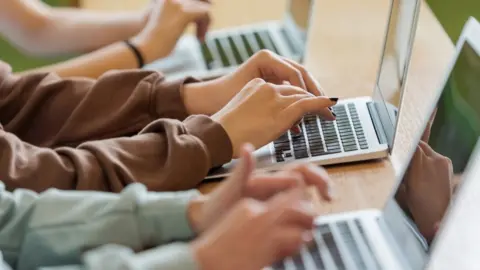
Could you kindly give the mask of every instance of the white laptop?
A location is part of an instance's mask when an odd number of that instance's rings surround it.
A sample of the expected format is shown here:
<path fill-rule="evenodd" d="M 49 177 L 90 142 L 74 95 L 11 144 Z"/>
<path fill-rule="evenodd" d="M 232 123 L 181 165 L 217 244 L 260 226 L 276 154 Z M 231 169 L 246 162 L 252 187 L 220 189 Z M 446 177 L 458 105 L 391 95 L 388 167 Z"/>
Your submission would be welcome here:
<path fill-rule="evenodd" d="M 230 28 L 208 32 L 205 42 L 201 45 L 194 35 L 186 35 L 180 39 L 173 53 L 167 57 L 156 61 L 145 67 L 147 69 L 161 70 L 169 80 L 187 76 L 204 77 L 214 77 L 226 74 L 242 63 L 255 53 L 263 49 L 267 49 L 299 62 L 302 62 L 305 49 L 308 29 L 313 8 L 313 0 L 288 0 L 284 18 L 280 21 L 270 21 L 258 24 L 245 25 L 234 28 Z"/>
<path fill-rule="evenodd" d="M 333 110 L 337 117 L 336 121 L 324 121 L 315 115 L 306 115 L 301 124 L 302 134 L 285 133 L 280 138 L 256 151 L 257 165 L 258 170 L 275 170 L 287 163 L 306 161 L 321 165 L 326 165 L 368 160 L 386 157 L 393 145 L 401 96 L 405 86 L 407 74 L 416 27 L 420 4 L 420 0 L 400 0 L 392 2 L 390 18 L 387 24 L 384 46 L 373 97 L 362 97 L 340 100 Z M 235 160 L 219 168 L 212 170 L 207 179 L 225 176 L 233 168 Z M 356 49 L 352 45 L 352 50 Z"/>
<path fill-rule="evenodd" d="M 421 235 L 417 232 L 416 227 L 407 217 L 394 201 L 393 197 L 409 165 L 402 168 L 403 172 L 397 183 L 388 202 L 383 210 L 365 210 L 317 217 L 315 221 L 314 243 L 308 247 L 304 247 L 299 255 L 275 264 L 272 269 L 354 269 L 377 270 L 381 269 L 418 270 L 423 269 L 429 258 L 429 247 Z M 430 112 L 438 110 L 432 126 L 429 144 L 433 149 L 451 159 L 456 177 L 460 177 L 464 183 L 479 180 L 475 174 L 467 173 L 479 163 L 468 166 L 469 160 L 479 160 L 480 144 L 478 139 L 480 135 L 480 67 L 480 24 L 472 19 L 466 25 L 457 47 L 457 56 L 448 73 L 443 87 L 438 92 Z M 457 204 L 445 218 L 448 224 L 455 222 L 455 213 L 460 211 Z M 456 195 L 454 200 L 460 200 L 469 189 L 464 188 Z M 446 243 L 434 240 L 435 250 L 441 250 Z M 424 127 L 426 127 L 430 114 L 424 118 Z M 416 146 L 423 132 L 416 135 Z M 412 157 L 416 147 L 410 151 Z M 462 149 L 460 153 L 455 150 Z M 480 233 L 477 226 L 476 232 Z"/>

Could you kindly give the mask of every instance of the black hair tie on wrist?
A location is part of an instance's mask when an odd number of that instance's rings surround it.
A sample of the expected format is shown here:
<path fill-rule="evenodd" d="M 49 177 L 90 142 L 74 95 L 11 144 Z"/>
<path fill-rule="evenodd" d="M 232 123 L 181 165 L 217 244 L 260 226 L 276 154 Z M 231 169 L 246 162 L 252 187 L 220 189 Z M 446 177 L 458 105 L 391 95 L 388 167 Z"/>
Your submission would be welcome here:
<path fill-rule="evenodd" d="M 131 50 L 134 54 L 137 60 L 139 68 L 143 68 L 144 64 L 144 59 L 142 55 L 136 46 L 132 44 L 129 40 L 125 40 L 124 42 Z"/>

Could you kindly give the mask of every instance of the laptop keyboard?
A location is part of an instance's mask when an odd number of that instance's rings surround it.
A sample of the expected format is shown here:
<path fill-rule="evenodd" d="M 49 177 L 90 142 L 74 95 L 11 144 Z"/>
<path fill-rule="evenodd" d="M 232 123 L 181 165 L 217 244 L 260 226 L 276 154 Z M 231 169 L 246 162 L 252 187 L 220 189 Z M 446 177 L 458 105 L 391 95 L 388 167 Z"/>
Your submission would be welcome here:
<path fill-rule="evenodd" d="M 275 155 L 277 162 L 283 162 L 290 159 L 299 159 L 313 157 L 344 152 L 349 152 L 369 148 L 359 116 L 354 103 L 336 105 L 332 108 L 337 116 L 335 121 L 326 121 L 322 120 L 316 115 L 309 114 L 304 117 L 300 125 L 302 132 L 297 135 L 289 131 L 274 141 Z"/>
<path fill-rule="evenodd" d="M 334 223 L 317 225 L 314 231 L 314 241 L 307 246 L 303 247 L 300 253 L 294 257 L 288 258 L 271 266 L 275 270 L 282 270 L 286 269 L 297 270 L 310 269 L 327 270 L 331 269 L 344 270 L 350 269 L 369 270 L 381 269 L 377 260 L 364 233 L 363 226 L 359 220 L 353 220 L 351 221 L 341 221 Z"/>
<path fill-rule="evenodd" d="M 241 64 L 255 53 L 263 49 L 267 49 L 279 54 L 279 52 L 268 30 L 259 30 L 261 31 L 235 32 L 219 37 L 211 38 L 207 37 L 206 41 L 200 45 L 203 57 L 206 67 L 210 70 L 216 68 L 237 66 Z"/>

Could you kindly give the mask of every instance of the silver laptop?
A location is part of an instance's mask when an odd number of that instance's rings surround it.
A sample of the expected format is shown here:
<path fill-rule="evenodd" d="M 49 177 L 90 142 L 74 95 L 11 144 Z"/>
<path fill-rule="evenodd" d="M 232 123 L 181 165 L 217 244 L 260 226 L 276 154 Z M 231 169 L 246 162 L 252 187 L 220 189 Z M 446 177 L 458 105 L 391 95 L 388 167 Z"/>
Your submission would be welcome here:
<path fill-rule="evenodd" d="M 417 232 L 416 227 L 393 200 L 398 184 L 383 210 L 365 210 L 318 217 L 315 221 L 314 240 L 313 245 L 303 248 L 299 255 L 280 262 L 271 268 L 276 269 L 366 269 L 371 270 L 382 269 L 417 270 L 424 269 L 425 265 L 428 260 L 429 248 L 422 236 Z M 472 175 L 467 179 L 462 176 L 470 160 L 477 160 L 480 153 L 480 146 L 478 139 L 480 135 L 480 61 L 480 24 L 472 19 L 468 23 L 457 46 L 457 56 L 447 75 L 445 84 L 439 91 L 430 111 L 437 109 L 436 116 L 433 121 L 429 144 L 437 152 L 451 159 L 455 175 L 465 181 L 474 181 Z M 458 211 L 455 207 L 445 219 L 451 224 L 452 212 Z M 397 184 L 401 182 L 409 166 L 402 168 L 403 173 Z M 423 132 L 416 135 L 416 146 Z M 444 243 L 433 240 L 434 245 L 440 246 Z M 430 117 L 423 119 L 425 128 Z M 459 193 L 455 197 L 455 201 L 464 195 Z M 416 147 L 409 150 L 412 157 Z"/>
<path fill-rule="evenodd" d="M 246 25 L 209 32 L 204 43 L 200 44 L 194 35 L 186 35 L 180 39 L 173 53 L 166 58 L 156 61 L 145 67 L 147 69 L 159 70 L 166 74 L 168 79 L 174 79 L 187 76 L 206 77 L 220 76 L 229 72 L 242 63 L 255 53 L 263 49 L 267 49 L 302 63 L 306 44 L 307 34 L 310 24 L 314 0 L 289 0 L 282 21 L 270 21 L 258 24 Z"/>
<path fill-rule="evenodd" d="M 420 0 L 396 0 L 392 2 L 390 15 L 386 30 L 385 41 L 373 97 L 362 97 L 340 100 L 333 110 L 337 116 L 337 121 L 325 121 L 314 115 L 306 115 L 300 125 L 302 129 L 301 134 L 285 133 L 280 138 L 256 151 L 257 161 L 257 169 L 262 170 L 275 170 L 287 163 L 306 161 L 321 165 L 326 165 L 368 160 L 386 157 L 393 145 L 401 96 L 405 86 L 407 74 L 416 27 L 420 4 Z M 221 167 L 211 171 L 207 179 L 226 175 L 233 168 L 235 160 Z M 356 49 L 352 45 L 352 50 Z"/>

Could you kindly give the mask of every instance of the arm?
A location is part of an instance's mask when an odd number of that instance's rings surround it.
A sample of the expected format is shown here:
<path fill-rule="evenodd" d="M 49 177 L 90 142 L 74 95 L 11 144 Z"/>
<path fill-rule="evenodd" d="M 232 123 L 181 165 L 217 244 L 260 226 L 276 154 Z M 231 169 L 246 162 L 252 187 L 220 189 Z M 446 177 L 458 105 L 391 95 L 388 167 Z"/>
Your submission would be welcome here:
<path fill-rule="evenodd" d="M 165 82 L 159 73 L 143 71 L 117 72 L 109 74 L 98 80 L 60 80 L 57 76 L 41 74 L 19 77 L 9 75 L 8 70 L 0 68 L 0 121 L 6 129 L 0 128 L 0 150 L 2 154 L 0 161 L 0 176 L 10 190 L 21 187 L 40 191 L 53 187 L 64 189 L 85 189 L 119 191 L 134 181 L 143 182 L 150 190 L 176 190 L 194 187 L 205 177 L 209 169 L 229 161 L 232 156 L 232 148 L 229 137 L 221 126 L 205 115 L 188 116 L 179 93 L 182 83 Z M 37 181 L 39 174 L 43 176 L 42 181 Z"/>
<path fill-rule="evenodd" d="M 49 55 L 84 52 L 93 50 L 120 40 L 126 39 L 138 33 L 145 25 L 147 17 L 145 12 L 134 12 L 110 13 L 58 8 L 52 8 L 38 0 L 0 0 L 2 7 L 0 11 L 0 32 L 9 40 L 28 53 L 35 55 Z"/>
<path fill-rule="evenodd" d="M 39 72 L 53 72 L 63 78 L 74 77 L 78 77 L 97 78 L 106 72 L 113 69 L 117 69 L 117 70 L 138 68 L 138 62 L 132 50 L 126 46 L 124 42 L 117 42 L 97 50 L 62 62 L 29 70 L 19 73 L 19 75 L 24 75 Z"/>
<path fill-rule="evenodd" d="M 6 262 L 17 269 L 36 269 L 40 266 L 51 266 L 80 263 L 82 252 L 107 244 L 117 244 L 138 252 L 149 247 L 162 245 L 172 241 L 189 239 L 194 235 L 189 222 L 189 207 L 191 199 L 198 196 L 198 192 L 192 191 L 177 193 L 147 193 L 145 187 L 136 184 L 126 188 L 120 195 L 96 192 L 75 192 L 52 190 L 39 194 L 25 190 L 18 190 L 13 193 L 6 192 L 2 187 L 0 197 L 0 220 L 3 225 L 0 231 L 0 246 Z M 173 244 L 156 250 L 156 256 L 167 262 L 179 257 L 194 266 L 195 262 L 187 245 Z M 96 264 L 91 256 L 87 256 L 87 265 Z M 129 255 L 126 251 L 113 248 L 113 252 Z M 108 249 L 100 253 L 96 257 L 110 253 Z"/>
<path fill-rule="evenodd" d="M 171 53 L 185 29 L 191 22 L 195 22 L 197 26 L 199 38 L 203 39 L 207 30 L 209 20 L 208 13 L 211 4 L 194 0 L 180 1 L 168 0 L 166 1 L 154 1 L 149 9 L 148 21 L 140 32 L 131 39 L 143 56 L 145 64 L 150 63 L 157 59 L 165 57 Z M 112 69 L 129 69 L 138 67 L 138 62 L 133 53 L 123 42 L 118 42 L 93 52 L 70 60 L 65 62 L 33 70 L 26 71 L 29 72 L 36 72 L 41 71 L 54 72 L 58 74 L 62 77 L 69 77 L 73 76 L 97 78 L 105 72 Z M 108 44 L 119 40 L 119 38 L 109 41 Z M 86 40 L 93 40 L 89 35 Z M 105 31 L 100 34 L 104 35 Z"/>

